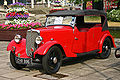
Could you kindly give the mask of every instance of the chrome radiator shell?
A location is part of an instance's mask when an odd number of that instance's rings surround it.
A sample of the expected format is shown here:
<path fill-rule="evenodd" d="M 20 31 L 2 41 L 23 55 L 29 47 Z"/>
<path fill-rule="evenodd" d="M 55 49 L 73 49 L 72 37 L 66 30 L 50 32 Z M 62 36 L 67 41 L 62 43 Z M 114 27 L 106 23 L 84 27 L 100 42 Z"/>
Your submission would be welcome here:
<path fill-rule="evenodd" d="M 26 50 L 27 56 L 32 57 L 33 57 L 33 54 L 37 48 L 37 44 L 35 43 L 36 37 L 38 37 L 40 35 L 40 31 L 38 30 L 32 29 L 27 31 L 26 40 Z M 35 50 L 33 51 L 32 53 L 31 48 Z"/>

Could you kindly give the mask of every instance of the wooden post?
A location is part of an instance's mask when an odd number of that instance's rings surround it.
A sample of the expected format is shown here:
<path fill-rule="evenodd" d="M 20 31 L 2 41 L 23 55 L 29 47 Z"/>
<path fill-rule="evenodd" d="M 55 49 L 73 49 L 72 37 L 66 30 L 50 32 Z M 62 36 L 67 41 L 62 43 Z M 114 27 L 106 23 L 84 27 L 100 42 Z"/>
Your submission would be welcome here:
<path fill-rule="evenodd" d="M 34 0 L 31 0 L 31 8 L 34 8 Z"/>
<path fill-rule="evenodd" d="M 63 5 L 63 8 L 65 4 L 64 0 L 63 1 L 62 7 Z"/>
<path fill-rule="evenodd" d="M 50 7 L 50 3 L 49 0 L 48 1 L 48 9 Z"/>
<path fill-rule="evenodd" d="M 44 5 L 45 7 L 45 2 L 46 4 L 45 0 L 42 0 L 43 7 Z"/>
<path fill-rule="evenodd" d="M 15 0 L 13 0 L 13 5 L 15 2 Z"/>
<path fill-rule="evenodd" d="M 83 0 L 80 1 L 82 1 L 81 6 L 81 10 L 83 10 L 83 2 L 84 4 Z"/>

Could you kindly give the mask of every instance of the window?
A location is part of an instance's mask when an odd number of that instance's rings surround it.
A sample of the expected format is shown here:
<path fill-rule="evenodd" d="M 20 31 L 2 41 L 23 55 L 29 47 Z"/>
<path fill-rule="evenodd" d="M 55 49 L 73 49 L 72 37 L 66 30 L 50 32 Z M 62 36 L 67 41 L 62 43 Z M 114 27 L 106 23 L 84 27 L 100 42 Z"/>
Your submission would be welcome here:
<path fill-rule="evenodd" d="M 49 16 L 47 19 L 46 24 L 49 25 L 72 25 L 74 21 L 75 17 L 69 16 L 61 17 L 63 16 L 56 17 L 58 16 Z"/>
<path fill-rule="evenodd" d="M 81 30 L 85 29 L 87 32 L 89 29 L 93 27 L 101 27 L 105 20 L 105 19 L 103 16 L 77 16 L 77 18 L 76 18 L 76 26 L 81 33 Z M 82 29 L 82 28 L 84 28 Z M 102 20 L 101 20 L 102 19 Z M 87 30 L 86 30 L 87 29 Z"/>
<path fill-rule="evenodd" d="M 101 23 L 101 17 L 99 16 L 84 16 L 84 23 Z"/>

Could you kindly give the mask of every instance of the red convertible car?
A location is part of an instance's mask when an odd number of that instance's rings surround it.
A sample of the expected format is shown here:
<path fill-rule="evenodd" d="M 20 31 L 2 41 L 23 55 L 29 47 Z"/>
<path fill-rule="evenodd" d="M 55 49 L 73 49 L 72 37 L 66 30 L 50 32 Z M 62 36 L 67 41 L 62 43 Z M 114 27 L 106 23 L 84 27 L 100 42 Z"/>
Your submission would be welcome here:
<path fill-rule="evenodd" d="M 10 51 L 10 61 L 13 67 L 17 69 L 21 69 L 25 67 L 27 65 L 33 63 L 38 63 L 42 64 L 43 68 L 45 73 L 50 74 L 52 74 L 58 72 L 59 69 L 62 62 L 62 59 L 66 57 L 77 57 L 80 55 L 98 53 L 99 57 L 104 59 L 109 57 L 109 56 L 111 52 L 111 47 L 116 47 L 114 43 L 114 41 L 108 29 L 108 27 L 106 15 L 107 15 L 105 12 L 97 10 L 67 10 L 65 11 L 60 11 L 52 13 L 48 15 L 46 20 L 45 27 L 41 28 L 33 29 L 28 30 L 27 32 L 26 39 L 22 38 L 22 36 L 18 34 L 15 37 L 9 44 L 7 48 L 7 51 Z M 99 17 L 100 21 L 96 22 L 91 22 L 85 21 L 85 19 L 90 18 L 94 17 L 92 16 Z"/>

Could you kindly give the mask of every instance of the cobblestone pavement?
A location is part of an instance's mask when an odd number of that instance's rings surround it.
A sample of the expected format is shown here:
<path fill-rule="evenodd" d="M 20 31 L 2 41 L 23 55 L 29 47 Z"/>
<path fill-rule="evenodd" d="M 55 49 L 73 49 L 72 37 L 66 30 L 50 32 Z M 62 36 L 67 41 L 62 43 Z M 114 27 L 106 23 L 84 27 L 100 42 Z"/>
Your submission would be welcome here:
<path fill-rule="evenodd" d="M 0 41 L 0 80 L 120 80 L 120 59 L 116 59 L 113 54 L 107 59 L 99 59 L 97 58 L 93 55 L 89 55 L 83 56 L 76 58 L 67 58 L 63 60 L 63 64 L 60 69 L 58 73 L 53 75 L 50 75 L 42 74 L 42 66 L 40 64 L 36 64 L 30 65 L 28 67 L 21 70 L 17 70 L 12 67 L 9 60 L 9 52 L 5 50 L 9 42 L 5 41 Z M 114 51 L 115 50 L 112 50 L 112 54 Z"/>

